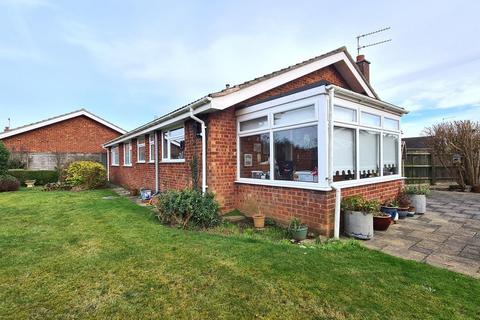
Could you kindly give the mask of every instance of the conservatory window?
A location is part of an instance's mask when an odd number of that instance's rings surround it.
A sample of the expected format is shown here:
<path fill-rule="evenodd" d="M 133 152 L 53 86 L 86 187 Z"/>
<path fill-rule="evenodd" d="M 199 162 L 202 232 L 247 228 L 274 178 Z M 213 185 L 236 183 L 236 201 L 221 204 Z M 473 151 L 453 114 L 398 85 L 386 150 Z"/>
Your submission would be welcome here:
<path fill-rule="evenodd" d="M 356 134 L 354 129 L 339 127 L 334 127 L 333 146 L 333 180 L 336 181 L 350 180 L 355 179 L 356 165 L 356 144 L 355 140 Z"/>
<path fill-rule="evenodd" d="M 262 133 L 254 135 L 242 137 L 240 139 L 240 178 L 246 178 L 261 179 L 270 180 L 270 140 L 269 133 Z"/>
<path fill-rule="evenodd" d="M 367 178 L 380 176 L 380 133 L 364 130 L 359 130 L 359 168 L 360 178 Z"/>
<path fill-rule="evenodd" d="M 277 131 L 273 132 L 274 148 L 274 174 L 275 180 L 284 180 L 304 182 L 318 182 L 318 151 L 317 126 L 309 126 L 300 128 Z"/>
<path fill-rule="evenodd" d="M 132 146 L 130 142 L 128 142 L 124 144 L 124 165 L 126 166 L 130 166 L 131 164 Z"/>
<path fill-rule="evenodd" d="M 383 175 L 385 176 L 397 174 L 399 173 L 398 168 L 399 165 L 398 160 L 398 153 L 399 139 L 398 135 L 390 134 L 383 134 L 383 163 L 384 161 Z"/>
<path fill-rule="evenodd" d="M 245 131 L 249 131 L 263 129 L 268 127 L 268 116 L 263 116 L 265 117 L 261 117 L 253 119 L 240 122 L 240 131 L 244 132 Z"/>
<path fill-rule="evenodd" d="M 311 105 L 312 106 L 308 106 L 295 109 L 276 113 L 274 115 L 274 126 L 281 126 L 285 125 L 302 123 L 309 122 L 316 119 L 315 106 Z"/>
<path fill-rule="evenodd" d="M 184 160 L 185 134 L 184 128 L 177 128 L 172 130 L 166 131 L 163 134 L 162 152 L 164 161 L 177 160 Z"/>
<path fill-rule="evenodd" d="M 384 129 L 398 131 L 399 129 L 399 120 L 389 118 L 385 117 L 384 120 Z"/>
<path fill-rule="evenodd" d="M 381 123 L 381 116 L 366 112 L 361 112 L 361 119 L 360 123 L 363 125 L 376 127 L 380 127 Z"/>
<path fill-rule="evenodd" d="M 339 106 L 335 106 L 334 109 L 334 120 L 340 121 L 351 122 L 356 122 L 357 112 L 355 109 L 348 108 Z"/>
<path fill-rule="evenodd" d="M 137 138 L 137 162 L 141 163 L 145 162 L 145 137 L 143 136 L 141 136 Z"/>

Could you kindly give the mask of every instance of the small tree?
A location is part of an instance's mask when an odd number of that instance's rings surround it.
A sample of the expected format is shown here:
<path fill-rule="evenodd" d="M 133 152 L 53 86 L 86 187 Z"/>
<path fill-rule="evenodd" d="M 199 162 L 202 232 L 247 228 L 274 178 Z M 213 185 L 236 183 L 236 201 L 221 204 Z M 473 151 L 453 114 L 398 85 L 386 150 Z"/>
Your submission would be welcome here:
<path fill-rule="evenodd" d="M 10 155 L 10 153 L 8 149 L 5 146 L 1 140 L 0 142 L 0 175 L 6 175 L 8 172 L 8 163 Z"/>
<path fill-rule="evenodd" d="M 468 120 L 462 121 L 445 122 L 437 124 L 423 130 L 429 137 L 428 142 L 433 151 L 441 164 L 455 176 L 459 185 L 463 188 L 467 185 L 476 186 L 480 186 L 480 123 Z M 458 155 L 459 159 L 451 166 L 453 155 Z"/>

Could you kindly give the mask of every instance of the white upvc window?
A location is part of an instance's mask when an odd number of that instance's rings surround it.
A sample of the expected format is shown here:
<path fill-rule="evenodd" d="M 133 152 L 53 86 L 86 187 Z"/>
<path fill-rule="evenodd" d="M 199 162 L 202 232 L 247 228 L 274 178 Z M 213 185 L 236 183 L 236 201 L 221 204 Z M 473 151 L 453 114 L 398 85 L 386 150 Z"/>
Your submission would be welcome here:
<path fill-rule="evenodd" d="M 153 133 L 149 135 L 149 162 L 154 162 L 155 160 L 156 155 L 155 154 L 155 136 Z"/>
<path fill-rule="evenodd" d="M 399 117 L 389 113 L 358 104 L 354 104 L 350 102 L 344 102 L 345 106 L 335 106 L 333 117 L 334 121 L 332 177 L 335 182 L 349 181 L 353 182 L 365 179 L 380 180 L 385 176 L 400 177 L 399 165 L 400 161 L 400 128 Z"/>
<path fill-rule="evenodd" d="M 119 164 L 119 147 L 117 146 L 113 146 L 115 147 L 111 147 L 111 165 L 114 166 L 118 166 Z"/>
<path fill-rule="evenodd" d="M 137 139 L 137 162 L 140 163 L 145 163 L 145 136 L 139 136 Z"/>
<path fill-rule="evenodd" d="M 183 126 L 170 129 L 162 132 L 162 162 L 185 162 L 185 129 Z"/>
<path fill-rule="evenodd" d="M 318 98 L 302 100 L 243 115 L 239 115 L 237 119 L 237 180 L 241 182 L 250 182 L 260 184 L 266 184 L 301 187 L 320 187 L 319 180 L 319 153 Z"/>
<path fill-rule="evenodd" d="M 124 144 L 124 166 L 131 166 L 132 164 L 131 160 L 132 156 L 132 146 L 131 142 L 127 142 L 125 143 Z"/>

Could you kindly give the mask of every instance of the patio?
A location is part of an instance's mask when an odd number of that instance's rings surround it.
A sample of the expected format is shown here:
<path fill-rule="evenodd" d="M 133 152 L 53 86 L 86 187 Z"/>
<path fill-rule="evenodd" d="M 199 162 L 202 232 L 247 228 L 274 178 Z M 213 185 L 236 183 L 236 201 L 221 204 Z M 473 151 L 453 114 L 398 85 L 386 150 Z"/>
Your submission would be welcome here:
<path fill-rule="evenodd" d="M 441 191 L 433 191 L 427 201 L 427 214 L 404 219 L 393 225 L 385 232 L 376 231 L 374 239 L 364 242 L 365 246 L 373 249 L 377 249 L 392 255 L 407 259 L 415 260 L 469 275 L 480 279 L 480 195 L 465 193 Z"/>

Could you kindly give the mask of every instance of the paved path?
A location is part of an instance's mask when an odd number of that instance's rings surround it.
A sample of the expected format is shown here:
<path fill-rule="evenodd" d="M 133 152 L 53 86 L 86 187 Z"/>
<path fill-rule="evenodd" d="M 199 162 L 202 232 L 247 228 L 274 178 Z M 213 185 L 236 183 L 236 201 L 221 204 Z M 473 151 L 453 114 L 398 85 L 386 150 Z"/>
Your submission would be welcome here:
<path fill-rule="evenodd" d="M 427 214 L 404 219 L 393 225 L 385 232 L 375 231 L 374 239 L 363 242 L 367 247 L 380 250 L 389 254 L 426 263 L 470 275 L 480 279 L 480 194 L 475 194 L 441 191 L 433 191 L 427 200 Z"/>

